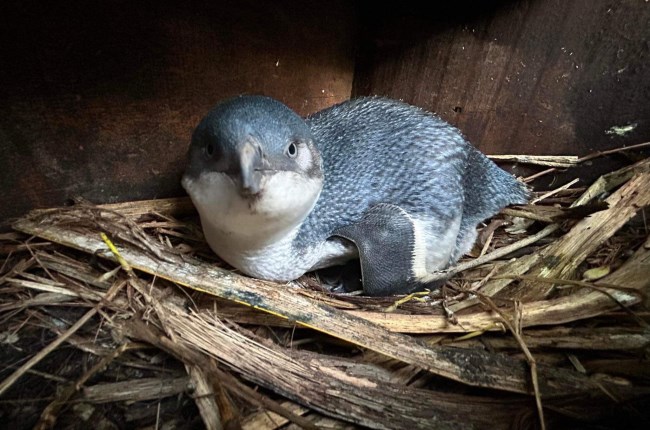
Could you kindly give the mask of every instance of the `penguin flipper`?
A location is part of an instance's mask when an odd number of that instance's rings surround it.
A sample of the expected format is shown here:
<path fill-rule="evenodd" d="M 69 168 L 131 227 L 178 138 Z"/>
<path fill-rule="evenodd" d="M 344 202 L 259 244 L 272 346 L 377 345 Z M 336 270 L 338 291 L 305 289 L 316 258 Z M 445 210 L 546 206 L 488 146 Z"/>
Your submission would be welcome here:
<path fill-rule="evenodd" d="M 333 235 L 348 239 L 357 246 L 359 253 L 364 294 L 371 296 L 385 296 L 408 293 L 421 286 L 419 282 L 414 282 L 414 266 L 415 234 L 413 221 L 407 212 L 398 206 L 390 204 L 378 204 L 365 213 L 360 222 L 336 229 Z"/>

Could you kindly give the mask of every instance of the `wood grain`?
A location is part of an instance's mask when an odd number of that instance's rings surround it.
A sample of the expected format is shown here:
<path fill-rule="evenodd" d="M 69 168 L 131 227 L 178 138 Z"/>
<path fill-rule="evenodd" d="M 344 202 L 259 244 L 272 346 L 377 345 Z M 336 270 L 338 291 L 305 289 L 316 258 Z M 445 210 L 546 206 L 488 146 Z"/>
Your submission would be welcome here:
<path fill-rule="evenodd" d="M 436 113 L 459 128 L 478 147 L 488 154 L 507 154 L 582 155 L 598 150 L 647 141 L 650 136 L 650 105 L 646 102 L 650 91 L 650 51 L 646 48 L 650 32 L 650 10 L 644 2 L 595 0 L 522 0 L 524 1 L 454 2 L 438 5 L 429 12 L 396 4 L 375 7 L 360 16 L 363 30 L 352 95 L 379 95 L 402 99 Z M 614 127 L 627 125 L 632 128 L 626 132 Z"/>

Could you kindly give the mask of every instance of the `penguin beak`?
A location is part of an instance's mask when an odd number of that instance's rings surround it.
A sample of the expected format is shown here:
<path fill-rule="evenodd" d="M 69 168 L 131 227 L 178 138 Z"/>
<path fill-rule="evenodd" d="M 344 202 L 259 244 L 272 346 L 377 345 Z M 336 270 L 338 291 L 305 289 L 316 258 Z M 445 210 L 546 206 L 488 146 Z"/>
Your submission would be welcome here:
<path fill-rule="evenodd" d="M 245 141 L 238 150 L 239 156 L 240 177 L 239 179 L 240 191 L 243 196 L 253 196 L 259 194 L 261 190 L 261 186 L 262 174 L 260 170 L 263 162 L 260 150 L 257 145 L 249 141 Z"/>

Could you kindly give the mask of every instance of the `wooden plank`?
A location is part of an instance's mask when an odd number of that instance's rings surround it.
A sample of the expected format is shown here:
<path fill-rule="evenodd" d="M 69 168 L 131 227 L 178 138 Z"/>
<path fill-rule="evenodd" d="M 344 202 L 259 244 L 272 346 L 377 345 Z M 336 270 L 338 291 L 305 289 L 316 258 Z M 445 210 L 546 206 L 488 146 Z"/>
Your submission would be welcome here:
<path fill-rule="evenodd" d="M 647 100 L 650 89 L 650 51 L 646 48 L 650 35 L 650 10 L 644 2 L 595 0 L 524 0 L 513 2 L 474 2 L 470 8 L 465 1 L 438 5 L 429 12 L 419 8 L 405 8 L 398 3 L 381 6 L 369 4 L 360 16 L 363 30 L 352 95 L 379 95 L 402 99 L 432 111 L 462 130 L 472 142 L 485 152 L 495 154 L 520 153 L 554 155 L 569 154 L 582 155 L 598 150 L 647 141 L 650 137 Z"/>

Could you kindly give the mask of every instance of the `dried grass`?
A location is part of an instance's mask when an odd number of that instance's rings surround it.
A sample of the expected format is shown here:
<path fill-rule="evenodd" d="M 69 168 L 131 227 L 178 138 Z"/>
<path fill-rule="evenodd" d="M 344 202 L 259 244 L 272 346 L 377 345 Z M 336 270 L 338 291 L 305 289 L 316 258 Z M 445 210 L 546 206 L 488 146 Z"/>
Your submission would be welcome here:
<path fill-rule="evenodd" d="M 0 273 L 0 339 L 7 347 L 0 394 L 17 404 L 36 393 L 19 381 L 47 381 L 47 397 L 29 406 L 41 417 L 29 424 L 43 429 L 65 424 L 66 419 L 111 421 L 99 407 L 108 404 L 123 404 L 123 426 L 174 421 L 168 415 L 193 412 L 206 428 L 278 428 L 292 424 L 307 428 L 471 428 L 552 427 L 555 423 L 587 425 L 625 411 L 632 425 L 646 420 L 650 381 L 646 356 L 650 338 L 644 305 L 650 285 L 650 239 L 644 211 L 650 204 L 650 162 L 649 158 L 601 178 L 586 190 L 571 188 L 574 183 L 538 195 L 535 205 L 507 209 L 486 228 L 474 257 L 434 277 L 452 277 L 441 290 L 400 298 L 375 298 L 327 293 L 312 273 L 286 286 L 247 278 L 224 267 L 205 246 L 187 198 L 96 206 L 80 203 L 72 207 L 33 212 L 13 225 L 17 232 L 0 236 L 0 254 L 5 256 Z M 34 342 L 34 334 L 51 333 L 42 346 Z M 74 351 L 68 360 L 60 360 L 66 344 Z M 166 401 L 182 394 L 183 402 Z M 79 360 L 90 360 L 84 371 Z"/>

